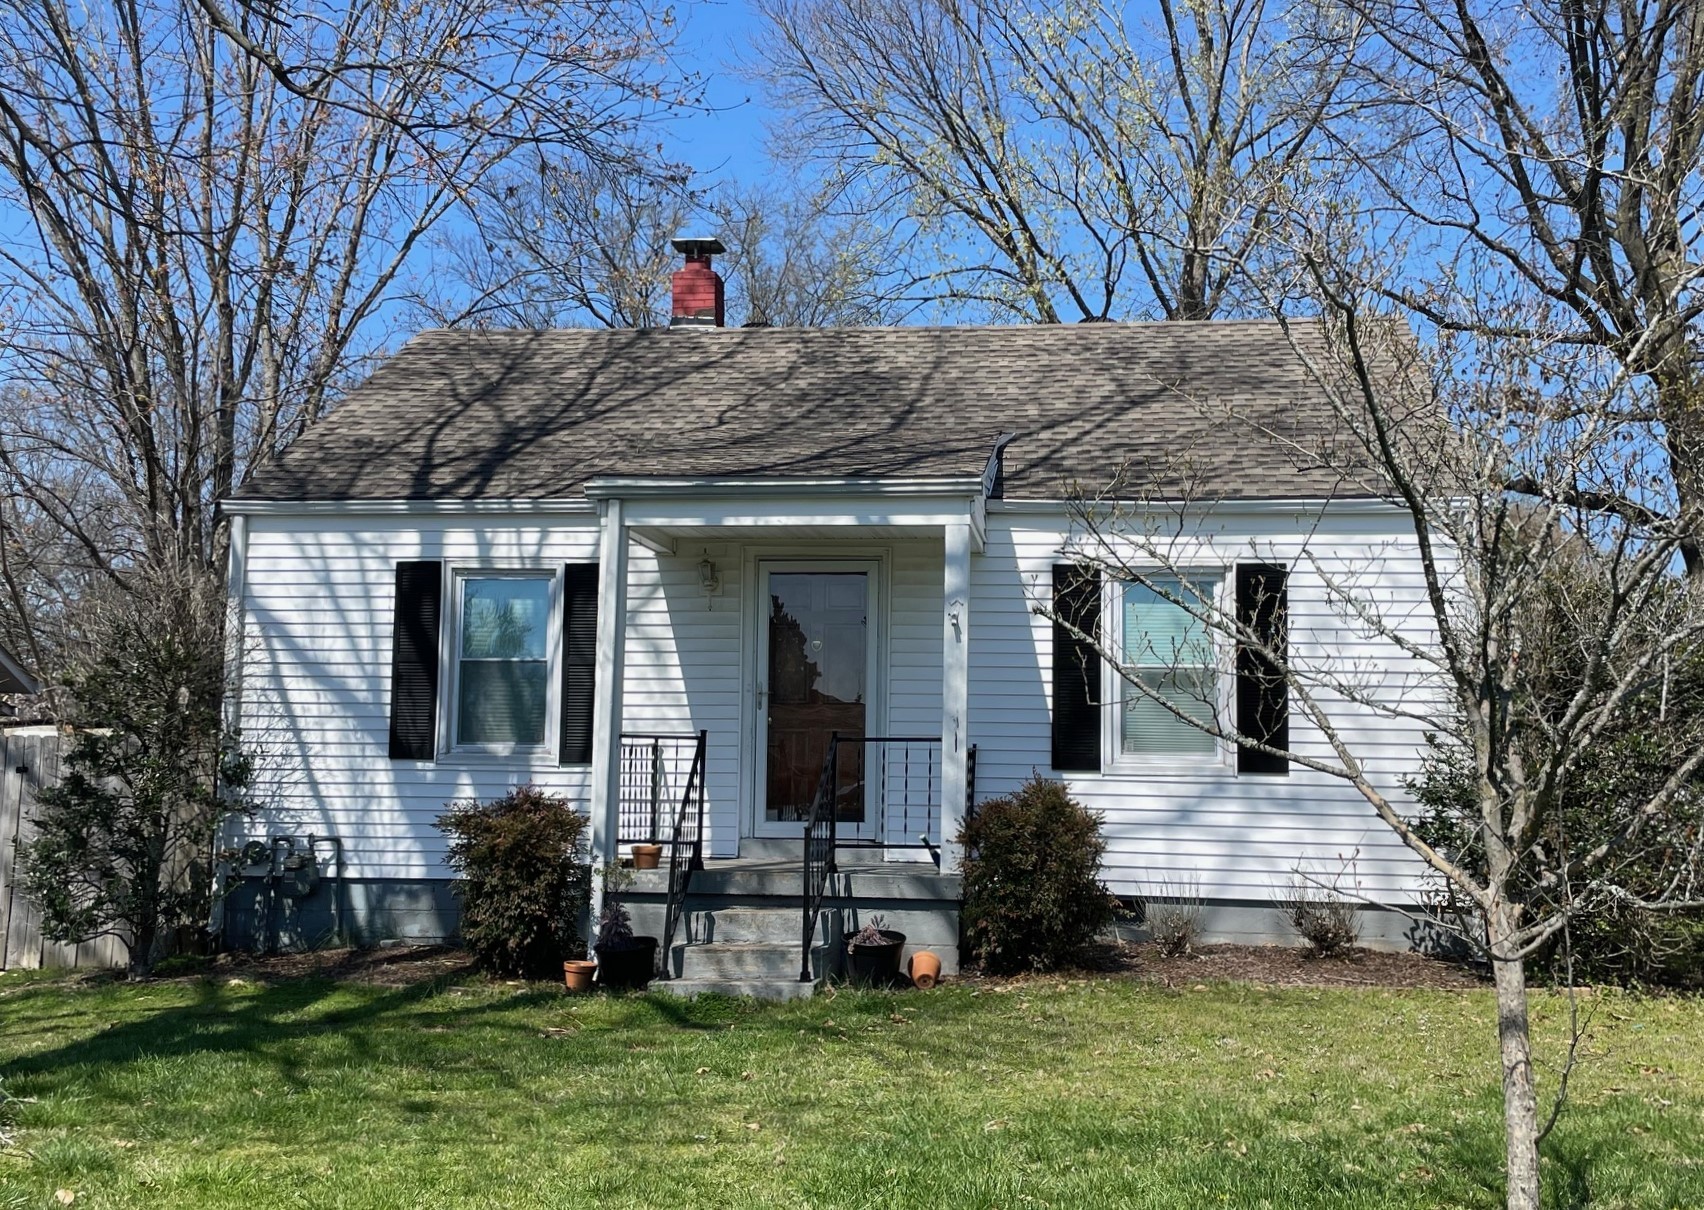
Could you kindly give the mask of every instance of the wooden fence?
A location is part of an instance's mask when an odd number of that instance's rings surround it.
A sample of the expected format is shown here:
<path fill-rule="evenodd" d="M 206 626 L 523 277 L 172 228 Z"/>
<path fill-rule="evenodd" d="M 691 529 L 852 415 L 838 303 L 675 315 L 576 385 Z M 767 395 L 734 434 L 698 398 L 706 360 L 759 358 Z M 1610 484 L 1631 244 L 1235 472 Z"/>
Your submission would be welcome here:
<path fill-rule="evenodd" d="M 125 949 L 119 938 L 107 936 L 77 946 L 48 941 L 42 936 L 39 910 L 17 889 L 17 858 L 19 842 L 29 838 L 38 790 L 57 781 L 64 738 L 52 727 L 24 727 L 0 732 L 0 866 L 0 968 L 78 967 L 89 968 L 119 967 L 125 964 Z"/>

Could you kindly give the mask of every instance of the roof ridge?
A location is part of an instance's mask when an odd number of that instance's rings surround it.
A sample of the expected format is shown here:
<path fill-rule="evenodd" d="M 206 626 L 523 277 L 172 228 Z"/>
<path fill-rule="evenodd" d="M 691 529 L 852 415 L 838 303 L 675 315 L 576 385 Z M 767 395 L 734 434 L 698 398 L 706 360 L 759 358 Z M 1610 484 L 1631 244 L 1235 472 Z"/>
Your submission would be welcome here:
<path fill-rule="evenodd" d="M 1100 322 L 987 324 L 783 326 L 694 328 L 689 332 L 677 332 L 665 326 L 633 328 L 581 327 L 526 328 L 522 327 L 477 328 L 448 326 L 422 329 L 409 338 L 406 345 L 425 338 L 450 336 L 477 337 L 628 336 L 651 338 L 718 339 L 733 335 L 756 338 L 788 334 L 904 334 L 1019 333 L 1032 334 L 1105 333 L 1136 330 L 1149 331 L 1195 332 L 1240 327 L 1273 327 L 1318 323 L 1318 316 L 1295 317 L 1228 317 L 1194 320 L 1116 320 Z"/>

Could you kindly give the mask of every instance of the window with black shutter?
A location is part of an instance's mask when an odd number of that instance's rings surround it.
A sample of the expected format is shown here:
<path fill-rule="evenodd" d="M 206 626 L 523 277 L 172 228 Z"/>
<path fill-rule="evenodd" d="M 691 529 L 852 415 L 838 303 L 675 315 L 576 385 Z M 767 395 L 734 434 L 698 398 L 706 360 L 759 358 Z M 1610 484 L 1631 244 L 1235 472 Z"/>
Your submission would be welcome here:
<path fill-rule="evenodd" d="M 1282 566 L 1266 564 L 1239 564 L 1236 569 L 1236 609 L 1238 624 L 1255 634 L 1260 643 L 1240 643 L 1237 654 L 1237 726 L 1240 733 L 1279 750 L 1289 749 L 1287 686 L 1281 667 L 1267 652 L 1275 652 L 1281 660 L 1287 657 L 1287 570 Z M 1289 764 L 1287 757 L 1247 744 L 1238 746 L 1238 772 L 1250 774 L 1288 774 Z"/>
<path fill-rule="evenodd" d="M 396 760 L 434 760 L 436 743 L 440 620 L 442 601 L 442 564 L 435 561 L 410 561 L 396 564 L 391 679 L 389 757 Z"/>
<path fill-rule="evenodd" d="M 567 564 L 564 571 L 562 684 L 560 763 L 564 765 L 586 764 L 591 762 L 597 636 L 598 570 L 597 564 Z"/>
<path fill-rule="evenodd" d="M 1099 772 L 1101 768 L 1101 659 L 1095 645 L 1100 633 L 1101 601 L 1101 578 L 1098 569 L 1063 563 L 1052 568 L 1054 609 L 1052 653 L 1053 718 L 1052 723 L 1052 768 L 1062 772 Z"/>

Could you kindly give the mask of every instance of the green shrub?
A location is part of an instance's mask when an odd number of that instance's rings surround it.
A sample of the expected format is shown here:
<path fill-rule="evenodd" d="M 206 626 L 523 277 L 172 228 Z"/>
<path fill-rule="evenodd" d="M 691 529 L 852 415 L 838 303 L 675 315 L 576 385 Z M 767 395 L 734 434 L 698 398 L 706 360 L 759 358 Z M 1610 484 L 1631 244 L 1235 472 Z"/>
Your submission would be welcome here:
<path fill-rule="evenodd" d="M 1100 834 L 1101 818 L 1069 798 L 1063 784 L 1034 776 L 1014 794 L 987 801 L 965 823 L 958 838 L 965 851 L 963 929 L 970 957 L 992 973 L 1051 969 L 1077 955 L 1117 914 L 1117 902 L 1097 878 L 1106 844 Z"/>
<path fill-rule="evenodd" d="M 1667 911 L 1646 909 L 1620 898 L 1601 894 L 1575 899 L 1570 924 L 1534 953 L 1533 968 L 1549 978 L 1690 991 L 1704 990 L 1704 910 Z M 1552 815 L 1548 848 L 1561 852 L 1612 841 L 1658 790 L 1673 770 L 1663 746 L 1676 743 L 1677 724 L 1635 712 L 1631 722 L 1608 730 L 1580 758 Z M 1421 775 L 1406 782 L 1419 807 L 1411 821 L 1418 837 L 1482 878 L 1485 852 L 1478 828 L 1471 753 L 1438 734 L 1427 734 Z M 1613 879 L 1632 894 L 1659 899 L 1689 857 L 1672 846 L 1635 846 L 1612 870 Z M 1474 905 L 1444 878 L 1431 877 L 1431 904 L 1443 917 L 1476 934 L 1482 929 Z M 1704 787 L 1695 783 L 1674 796 L 1667 825 L 1680 833 L 1680 822 L 1695 836 L 1704 823 Z M 1542 910 L 1558 910 L 1565 902 L 1554 892 L 1531 886 L 1522 888 Z"/>
<path fill-rule="evenodd" d="M 564 959 L 584 957 L 585 945 L 578 928 L 589 894 L 590 872 L 581 844 L 589 822 L 563 798 L 550 796 L 534 786 L 518 786 L 507 796 L 485 803 L 459 802 L 437 820 L 437 827 L 451 838 L 447 861 L 460 875 L 452 886 L 461 903 L 460 935 L 481 966 L 500 975 L 533 978 L 558 978 Z"/>

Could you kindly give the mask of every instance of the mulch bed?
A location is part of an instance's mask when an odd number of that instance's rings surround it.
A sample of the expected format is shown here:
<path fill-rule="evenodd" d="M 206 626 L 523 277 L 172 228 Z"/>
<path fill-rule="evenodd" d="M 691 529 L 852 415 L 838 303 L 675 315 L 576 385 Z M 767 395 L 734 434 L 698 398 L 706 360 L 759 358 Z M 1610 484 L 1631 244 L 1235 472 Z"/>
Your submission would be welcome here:
<path fill-rule="evenodd" d="M 1097 947 L 1075 969 L 1044 976 L 966 976 L 968 982 L 995 984 L 1039 978 L 1056 979 L 1064 975 L 1122 976 L 1171 987 L 1191 988 L 1212 983 L 1229 982 L 1278 987 L 1367 987 L 1412 989 L 1465 990 L 1487 986 L 1486 979 L 1469 967 L 1416 953 L 1355 949 L 1340 957 L 1319 957 L 1299 947 L 1235 945 L 1202 945 L 1188 955 L 1168 958 L 1149 943 L 1118 943 Z"/>

